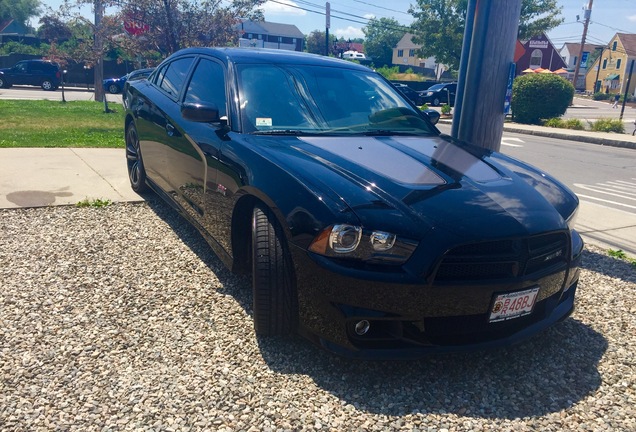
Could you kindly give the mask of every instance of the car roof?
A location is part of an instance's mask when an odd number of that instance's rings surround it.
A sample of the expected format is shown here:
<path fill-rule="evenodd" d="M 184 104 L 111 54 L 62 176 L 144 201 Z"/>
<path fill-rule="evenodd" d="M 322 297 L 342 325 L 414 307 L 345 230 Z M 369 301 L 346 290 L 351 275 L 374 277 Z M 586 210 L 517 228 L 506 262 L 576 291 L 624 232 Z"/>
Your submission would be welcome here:
<path fill-rule="evenodd" d="M 369 71 L 369 68 L 345 60 L 308 53 L 286 50 L 259 48 L 226 47 L 222 48 L 216 47 L 212 48 L 188 48 L 178 51 L 170 57 L 190 54 L 209 55 L 229 61 L 236 64 L 245 63 L 296 64 L 324 66 L 348 67 L 346 68 Z"/>

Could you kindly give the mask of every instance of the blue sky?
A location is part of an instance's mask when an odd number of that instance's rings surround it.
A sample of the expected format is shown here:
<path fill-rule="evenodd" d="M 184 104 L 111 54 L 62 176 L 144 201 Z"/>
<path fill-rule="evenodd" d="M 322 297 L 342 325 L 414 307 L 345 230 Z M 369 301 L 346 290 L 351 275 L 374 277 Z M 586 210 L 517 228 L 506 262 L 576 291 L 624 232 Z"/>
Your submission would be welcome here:
<path fill-rule="evenodd" d="M 409 25 L 414 19 L 407 12 L 414 0 L 330 0 L 331 10 L 331 20 L 330 33 L 343 38 L 363 37 L 362 29 L 370 17 L 378 18 L 385 17 L 393 18 L 402 24 Z M 636 33 L 636 0 L 596 0 L 593 6 L 587 41 L 591 43 L 606 44 L 616 32 Z M 307 34 L 314 30 L 325 30 L 325 0 L 270 0 L 263 7 L 267 21 L 291 24 L 295 24 L 303 33 Z M 582 21 L 583 15 L 583 6 L 587 4 L 588 0 L 559 0 L 558 4 L 562 7 L 562 15 L 565 19 L 563 24 L 548 34 L 552 41 L 558 48 L 565 42 L 580 42 L 583 29 Z M 42 0 L 43 5 L 57 10 L 63 0 Z M 89 6 L 82 11 L 85 16 L 91 18 L 91 10 Z M 575 20 L 577 15 L 581 17 L 580 21 Z"/>

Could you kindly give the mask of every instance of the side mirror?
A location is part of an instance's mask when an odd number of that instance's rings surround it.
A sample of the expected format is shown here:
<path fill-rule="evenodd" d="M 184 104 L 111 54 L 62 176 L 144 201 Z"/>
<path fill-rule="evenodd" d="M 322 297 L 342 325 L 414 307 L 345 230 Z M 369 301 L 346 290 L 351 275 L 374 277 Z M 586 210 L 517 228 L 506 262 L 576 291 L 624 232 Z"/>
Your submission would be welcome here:
<path fill-rule="evenodd" d="M 218 107 L 213 103 L 205 103 L 201 104 L 197 103 L 184 103 L 181 108 L 181 113 L 183 118 L 190 121 L 206 123 L 217 123 L 221 121 L 219 115 Z"/>
<path fill-rule="evenodd" d="M 422 111 L 428 118 L 432 124 L 437 124 L 440 118 L 440 113 L 437 111 L 432 109 L 428 109 Z"/>

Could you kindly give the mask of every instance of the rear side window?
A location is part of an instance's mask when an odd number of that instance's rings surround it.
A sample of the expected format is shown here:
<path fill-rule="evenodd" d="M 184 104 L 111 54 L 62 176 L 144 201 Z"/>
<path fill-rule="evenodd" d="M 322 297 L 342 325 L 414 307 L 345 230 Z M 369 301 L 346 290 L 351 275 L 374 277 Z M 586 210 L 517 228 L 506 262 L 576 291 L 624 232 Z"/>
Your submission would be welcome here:
<path fill-rule="evenodd" d="M 193 61 L 193 57 L 187 57 L 185 58 L 181 58 L 174 61 L 165 66 L 160 72 L 156 84 L 175 99 L 178 96 L 185 82 L 188 72 Z"/>

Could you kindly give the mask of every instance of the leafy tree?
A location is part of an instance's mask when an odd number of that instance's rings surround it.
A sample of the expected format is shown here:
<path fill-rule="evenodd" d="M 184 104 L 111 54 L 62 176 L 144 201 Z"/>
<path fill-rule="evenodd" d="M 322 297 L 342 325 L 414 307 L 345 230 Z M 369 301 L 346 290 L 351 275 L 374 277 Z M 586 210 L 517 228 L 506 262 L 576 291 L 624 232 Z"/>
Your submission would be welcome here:
<path fill-rule="evenodd" d="M 70 26 L 58 16 L 54 15 L 45 15 L 40 18 L 39 22 L 40 26 L 37 31 L 37 34 L 39 38 L 47 40 L 69 40 L 73 35 Z"/>
<path fill-rule="evenodd" d="M 29 19 L 40 14 L 40 8 L 41 4 L 39 0 L 0 0 L 0 21 L 2 20 L 13 19 L 21 24 L 26 25 Z"/>
<path fill-rule="evenodd" d="M 378 19 L 371 19 L 366 27 L 362 29 L 366 38 L 364 44 L 365 54 L 372 59 L 375 66 L 392 65 L 393 49 L 403 36 L 405 32 L 405 28 L 399 24 L 397 20 L 385 17 Z"/>
<path fill-rule="evenodd" d="M 408 11 L 416 18 L 412 26 L 414 34 L 413 42 L 423 45 L 419 52 L 421 57 L 434 56 L 438 62 L 447 65 L 450 69 L 457 70 L 459 66 L 465 25 L 468 0 L 417 0 L 417 4 Z M 527 39 L 542 32 L 546 32 L 556 27 L 564 21 L 560 17 L 561 7 L 557 5 L 557 0 L 522 0 L 518 37 L 522 39 Z"/>
<path fill-rule="evenodd" d="M 306 37 L 306 41 L 305 48 L 307 52 L 322 55 L 326 55 L 326 35 L 325 31 L 314 30 Z M 333 35 L 330 35 L 329 47 L 333 46 L 334 40 Z"/>

